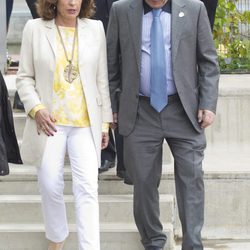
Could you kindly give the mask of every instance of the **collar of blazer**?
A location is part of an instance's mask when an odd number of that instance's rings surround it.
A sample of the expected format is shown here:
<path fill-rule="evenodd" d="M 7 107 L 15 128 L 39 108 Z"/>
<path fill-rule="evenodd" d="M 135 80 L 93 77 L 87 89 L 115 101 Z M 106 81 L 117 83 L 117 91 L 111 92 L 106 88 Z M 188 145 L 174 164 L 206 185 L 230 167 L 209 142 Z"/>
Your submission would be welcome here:
<path fill-rule="evenodd" d="M 132 0 L 130 4 L 130 8 L 128 11 L 128 17 L 130 28 L 131 35 L 133 40 L 134 46 L 135 47 L 137 63 L 139 72 L 140 72 L 141 56 L 141 34 L 143 7 L 143 0 L 140 0 L 136 1 Z M 172 30 L 171 28 L 172 35 L 171 33 L 172 41 L 171 39 L 172 47 L 172 61 L 174 62 L 178 47 L 180 38 L 185 26 L 186 13 L 185 6 L 185 0 L 171 0 L 171 20 Z M 180 15 L 180 13 L 184 13 L 184 16 Z"/>
<path fill-rule="evenodd" d="M 55 57 L 56 53 L 56 33 L 57 31 L 55 23 L 55 19 L 51 19 L 53 20 L 45 21 L 44 23 L 46 28 L 46 35 L 52 50 L 54 54 Z M 81 38 L 84 36 L 86 36 L 84 31 L 86 26 L 87 26 L 87 19 L 79 19 L 78 17 L 78 23 L 77 21 L 78 27 L 78 40 L 81 41 L 85 41 Z M 82 45 L 82 43 L 78 43 L 79 49 L 79 51 L 81 51 L 80 48 Z"/>

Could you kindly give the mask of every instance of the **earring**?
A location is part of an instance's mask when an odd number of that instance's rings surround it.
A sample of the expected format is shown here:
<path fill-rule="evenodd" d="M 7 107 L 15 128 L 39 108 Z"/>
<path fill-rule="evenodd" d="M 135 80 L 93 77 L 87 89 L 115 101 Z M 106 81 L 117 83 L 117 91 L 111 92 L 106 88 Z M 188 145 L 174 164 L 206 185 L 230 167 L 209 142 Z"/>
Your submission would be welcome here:
<path fill-rule="evenodd" d="M 55 12 L 56 9 L 56 5 L 52 4 L 51 7 Z"/>

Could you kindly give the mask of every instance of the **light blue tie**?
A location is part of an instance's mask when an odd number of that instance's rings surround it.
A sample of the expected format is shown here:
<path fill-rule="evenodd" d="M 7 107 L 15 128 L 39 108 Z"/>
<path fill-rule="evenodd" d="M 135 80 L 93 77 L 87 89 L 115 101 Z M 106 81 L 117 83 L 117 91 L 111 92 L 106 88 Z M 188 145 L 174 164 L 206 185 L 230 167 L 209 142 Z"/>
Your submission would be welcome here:
<path fill-rule="evenodd" d="M 161 21 L 160 18 L 161 9 L 153 9 L 153 18 L 150 37 L 151 41 L 151 68 L 150 91 L 150 101 L 151 105 L 157 112 L 161 112 L 163 108 L 167 105 L 168 102 L 167 95 L 166 71 L 165 52 L 163 32 Z"/>

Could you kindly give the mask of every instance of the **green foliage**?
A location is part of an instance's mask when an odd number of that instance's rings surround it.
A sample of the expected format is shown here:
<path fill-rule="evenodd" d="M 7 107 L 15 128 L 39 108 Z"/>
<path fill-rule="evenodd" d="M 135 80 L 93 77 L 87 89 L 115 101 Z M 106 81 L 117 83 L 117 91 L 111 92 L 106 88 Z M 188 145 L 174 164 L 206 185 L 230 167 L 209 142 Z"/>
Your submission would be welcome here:
<path fill-rule="evenodd" d="M 250 24 L 250 11 L 240 12 L 237 8 L 237 4 L 240 0 L 219 0 L 214 27 L 214 34 L 215 42 L 219 57 L 219 61 L 222 72 L 250 72 L 250 41 L 249 34 L 241 34 L 240 26 L 244 25 L 249 26 Z"/>

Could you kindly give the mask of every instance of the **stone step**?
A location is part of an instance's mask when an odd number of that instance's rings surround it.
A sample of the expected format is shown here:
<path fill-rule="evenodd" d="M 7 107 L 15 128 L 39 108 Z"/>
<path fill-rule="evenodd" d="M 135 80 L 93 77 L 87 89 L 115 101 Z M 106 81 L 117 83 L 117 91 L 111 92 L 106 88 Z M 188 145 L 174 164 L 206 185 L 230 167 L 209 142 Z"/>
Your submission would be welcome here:
<path fill-rule="evenodd" d="M 250 205 L 250 162 L 248 157 L 245 161 L 243 156 L 241 159 L 241 153 L 230 155 L 228 152 L 227 159 L 222 153 L 220 158 L 216 157 L 216 153 L 214 153 L 214 159 L 210 159 L 210 168 L 215 169 L 217 168 L 217 171 L 210 169 L 210 173 L 206 171 L 204 177 L 205 185 L 205 221 L 202 233 L 204 239 L 249 239 L 250 233 L 250 215 L 249 211 Z M 177 237 L 182 237 L 181 228 L 177 214 L 176 216 L 175 233 Z M 206 160 L 204 164 L 206 167 Z M 237 160 L 239 162 L 234 164 Z"/>
<path fill-rule="evenodd" d="M 250 171 L 250 145 L 246 145 L 241 147 L 237 145 L 228 145 L 224 146 L 222 145 L 215 147 L 208 147 L 205 153 L 205 157 L 203 166 L 204 172 L 204 178 L 206 182 L 213 182 L 218 183 L 222 180 L 232 181 L 234 183 L 241 182 L 242 178 L 248 180 Z M 38 194 L 36 179 L 37 179 L 35 166 L 21 165 L 10 164 L 10 175 L 2 177 L 0 177 L 0 195 Z M 124 185 L 123 181 L 118 177 L 116 175 L 116 168 L 113 168 L 99 175 L 99 194 L 130 194 L 134 191 L 131 185 Z M 170 159 L 171 164 L 163 164 L 163 170 L 160 187 L 159 189 L 161 193 L 168 193 L 172 194 L 174 191 L 173 185 L 174 175 L 173 158 Z M 71 171 L 68 165 L 64 168 L 65 190 L 65 194 L 72 194 L 71 189 Z"/>
<path fill-rule="evenodd" d="M 239 154 L 228 153 L 227 156 L 220 150 L 216 152 L 212 150 L 207 152 L 208 156 L 204 163 L 204 167 L 205 171 L 204 175 L 205 187 L 205 224 L 203 230 L 203 237 L 206 239 L 247 239 L 250 234 L 250 215 L 249 211 L 250 203 L 250 164 L 249 157 Z M 0 194 L 4 195 L 11 194 L 37 194 L 35 168 L 31 167 L 27 168 L 20 166 L 14 167 L 14 172 L 12 167 L 10 176 L 0 177 Z M 99 176 L 99 193 L 109 195 L 128 194 L 132 194 L 133 190 L 133 186 L 125 185 L 115 174 L 115 169 L 111 169 L 110 171 L 106 172 Z M 162 179 L 159 190 L 161 194 L 168 194 L 175 195 L 174 181 L 173 164 L 163 165 L 163 170 Z M 67 194 L 71 194 L 71 177 L 69 168 L 65 168 L 65 180 L 66 184 L 65 191 Z M 182 237 L 180 224 L 178 220 L 177 210 L 176 210 L 174 227 L 176 236 Z"/>
<path fill-rule="evenodd" d="M 39 195 L 0 195 L 0 209 L 1 213 L 0 220 L 0 224 L 38 224 L 43 222 L 43 219 L 41 209 L 41 199 Z M 133 199 L 132 195 L 99 195 L 100 215 L 100 221 L 103 223 L 134 223 L 133 212 Z M 173 224 L 174 220 L 175 212 L 175 208 L 174 197 L 171 195 L 160 195 L 161 213 L 161 221 L 164 223 L 169 223 Z M 74 199 L 72 195 L 67 195 L 64 197 L 66 206 L 68 220 L 71 225 L 75 222 L 75 214 Z"/>
<path fill-rule="evenodd" d="M 248 240 L 233 240 L 230 239 L 226 240 L 206 240 L 203 242 L 204 246 L 204 250 L 249 250 L 250 248 L 250 239 Z M 181 243 L 177 243 L 175 248 L 173 249 L 177 250 L 181 250 Z"/>
<path fill-rule="evenodd" d="M 0 240 L 1 244 L 0 249 L 3 250 L 42 250 L 47 249 L 47 241 L 44 234 L 44 226 L 41 224 L 0 224 Z M 108 223 L 104 224 L 101 224 L 101 250 L 143 250 L 137 230 L 134 224 L 124 223 Z M 67 239 L 65 243 L 64 250 L 77 250 L 77 239 L 76 230 L 74 225 L 69 225 L 70 235 Z M 175 244 L 174 242 L 173 227 L 171 224 L 164 224 L 164 232 L 167 234 L 168 240 L 165 250 L 174 250 Z"/>
<path fill-rule="evenodd" d="M 6 176 L 0 176 L 0 195 L 35 195 L 39 194 L 37 184 L 37 174 L 35 166 L 22 165 L 10 164 L 10 175 Z M 104 195 L 112 195 L 133 194 L 133 186 L 124 184 L 122 179 L 116 176 L 116 168 L 109 169 L 110 170 L 99 175 L 99 194 Z M 173 186 L 172 188 L 174 174 L 173 173 L 173 169 L 171 165 L 164 165 L 164 169 L 161 182 L 160 189 L 160 193 L 173 193 Z M 69 166 L 65 166 L 64 171 L 64 179 L 65 183 L 64 194 L 67 195 L 72 195 L 72 180 L 71 171 Z"/>

